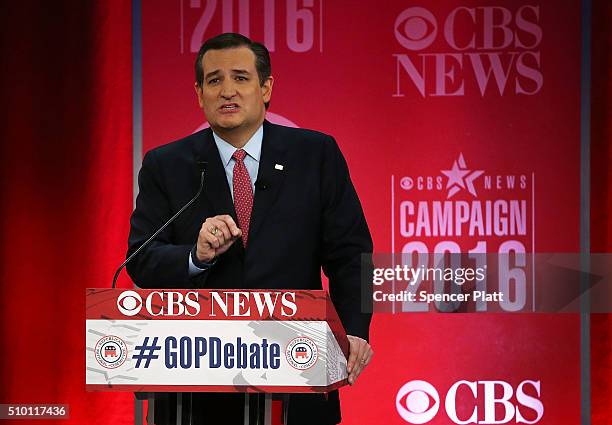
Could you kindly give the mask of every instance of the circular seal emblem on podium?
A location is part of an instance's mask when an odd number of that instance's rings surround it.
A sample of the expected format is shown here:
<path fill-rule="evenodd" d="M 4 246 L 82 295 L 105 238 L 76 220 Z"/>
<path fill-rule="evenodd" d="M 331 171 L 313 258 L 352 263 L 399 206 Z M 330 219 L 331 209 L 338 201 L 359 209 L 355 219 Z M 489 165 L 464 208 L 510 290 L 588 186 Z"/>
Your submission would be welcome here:
<path fill-rule="evenodd" d="M 127 357 L 127 345 L 121 338 L 110 335 L 102 338 L 97 342 L 94 350 L 96 359 L 101 366 L 110 369 L 114 369 L 122 365 L 125 361 Z"/>
<path fill-rule="evenodd" d="M 286 357 L 289 364 L 294 368 L 300 370 L 305 370 L 311 368 L 316 363 L 318 356 L 318 350 L 316 345 L 313 340 L 307 337 L 297 337 L 290 341 L 286 349 Z"/>

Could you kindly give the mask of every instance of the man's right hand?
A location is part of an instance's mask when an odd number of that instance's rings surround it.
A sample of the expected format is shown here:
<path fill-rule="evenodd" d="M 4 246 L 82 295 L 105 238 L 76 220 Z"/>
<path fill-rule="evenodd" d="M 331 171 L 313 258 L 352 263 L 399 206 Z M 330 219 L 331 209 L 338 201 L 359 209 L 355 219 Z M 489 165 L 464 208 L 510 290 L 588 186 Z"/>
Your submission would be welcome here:
<path fill-rule="evenodd" d="M 242 232 L 238 227 L 232 217 L 228 215 L 220 215 L 208 218 L 202 225 L 197 241 L 196 254 L 198 260 L 207 263 L 212 262 L 216 257 L 227 251 L 236 240 L 242 236 Z"/>

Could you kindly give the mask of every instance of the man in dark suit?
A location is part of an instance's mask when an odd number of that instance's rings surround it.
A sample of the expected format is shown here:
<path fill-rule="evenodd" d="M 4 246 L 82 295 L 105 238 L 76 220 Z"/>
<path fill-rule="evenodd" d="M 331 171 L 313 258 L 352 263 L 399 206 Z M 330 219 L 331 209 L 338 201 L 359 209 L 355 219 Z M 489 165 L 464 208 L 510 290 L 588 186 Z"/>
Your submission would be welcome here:
<path fill-rule="evenodd" d="M 320 132 L 278 126 L 265 121 L 265 112 L 271 97 L 273 82 L 268 51 L 264 46 L 238 34 L 223 34 L 204 42 L 196 60 L 196 94 L 210 127 L 176 142 L 154 149 L 145 155 L 139 177 L 139 194 L 131 222 L 128 254 L 132 252 L 194 195 L 200 183 L 197 161 L 207 161 L 205 187 L 201 197 L 127 266 L 128 272 L 138 286 L 145 288 L 234 288 L 265 289 L 270 288 L 321 289 L 321 266 L 329 279 L 330 294 L 349 338 L 350 350 L 348 365 L 349 383 L 353 384 L 373 355 L 368 339 L 370 315 L 361 312 L 361 255 L 373 252 L 371 237 L 345 161 L 334 139 Z M 338 395 L 335 391 L 328 394 L 305 394 L 292 396 L 289 403 L 289 424 L 335 424 L 341 421 Z M 202 417 L 213 423 L 242 424 L 244 398 L 241 394 L 198 394 L 193 396 L 194 417 Z M 172 422 L 173 408 L 156 403 L 156 423 Z"/>

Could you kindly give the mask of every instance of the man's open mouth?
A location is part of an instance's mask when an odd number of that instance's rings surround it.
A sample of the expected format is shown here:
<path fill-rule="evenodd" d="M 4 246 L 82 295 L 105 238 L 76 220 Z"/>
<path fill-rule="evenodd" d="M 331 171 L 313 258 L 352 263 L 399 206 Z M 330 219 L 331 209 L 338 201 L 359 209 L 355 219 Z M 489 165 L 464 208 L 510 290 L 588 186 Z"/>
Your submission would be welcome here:
<path fill-rule="evenodd" d="M 232 104 L 226 104 L 219 108 L 221 112 L 234 112 L 238 110 L 240 106 L 234 103 L 230 103 Z"/>

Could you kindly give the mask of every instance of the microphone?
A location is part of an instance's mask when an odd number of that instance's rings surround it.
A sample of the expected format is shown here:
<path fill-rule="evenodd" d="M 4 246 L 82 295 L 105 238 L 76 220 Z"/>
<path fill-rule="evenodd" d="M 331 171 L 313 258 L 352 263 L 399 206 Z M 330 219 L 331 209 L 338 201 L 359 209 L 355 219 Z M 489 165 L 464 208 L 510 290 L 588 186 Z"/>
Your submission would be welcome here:
<path fill-rule="evenodd" d="M 208 164 L 207 162 L 200 159 L 201 158 L 196 158 L 196 163 L 201 174 L 205 173 Z"/>
<path fill-rule="evenodd" d="M 200 159 L 201 158 L 196 158 L 196 162 L 200 175 L 200 183 L 198 191 L 193 198 L 189 201 L 154 233 L 144 242 L 121 264 L 115 273 L 112 284 L 114 290 L 116 286 L 116 282 L 121 271 L 134 257 L 156 237 L 169 225 L 177 218 L 190 206 L 195 202 L 200 195 L 203 189 L 206 169 L 207 167 L 207 162 Z"/>

